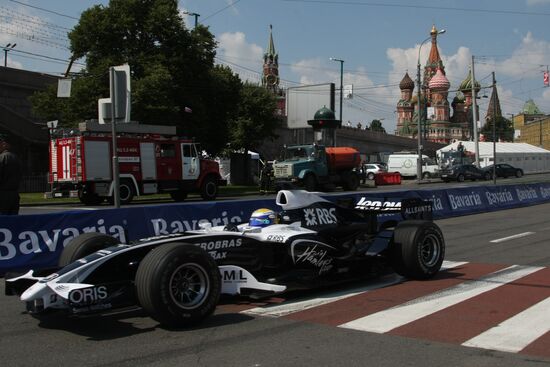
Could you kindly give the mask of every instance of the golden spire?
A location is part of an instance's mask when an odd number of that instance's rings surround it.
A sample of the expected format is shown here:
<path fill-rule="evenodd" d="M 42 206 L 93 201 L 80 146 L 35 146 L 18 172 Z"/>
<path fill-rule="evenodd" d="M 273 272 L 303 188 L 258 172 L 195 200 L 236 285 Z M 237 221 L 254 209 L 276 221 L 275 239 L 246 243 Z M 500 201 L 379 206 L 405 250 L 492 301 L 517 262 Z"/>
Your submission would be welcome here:
<path fill-rule="evenodd" d="M 433 34 L 437 34 L 438 30 L 436 28 L 434 23 L 432 26 L 432 28 L 430 34 L 433 35 Z"/>

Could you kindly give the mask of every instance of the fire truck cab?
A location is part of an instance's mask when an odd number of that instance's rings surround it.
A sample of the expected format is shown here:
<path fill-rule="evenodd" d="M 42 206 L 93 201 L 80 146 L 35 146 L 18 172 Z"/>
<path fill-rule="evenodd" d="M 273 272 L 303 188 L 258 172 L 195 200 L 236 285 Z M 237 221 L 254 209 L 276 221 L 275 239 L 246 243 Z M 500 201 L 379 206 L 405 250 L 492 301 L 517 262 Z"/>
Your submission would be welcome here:
<path fill-rule="evenodd" d="M 175 127 L 169 126 L 143 125 L 135 123 L 117 124 L 117 147 L 120 181 L 120 199 L 122 204 L 127 204 L 136 196 L 168 192 L 175 201 L 183 201 L 190 192 L 199 192 L 204 200 L 215 200 L 219 185 L 225 185 L 226 181 L 221 179 L 218 162 L 204 158 L 198 144 L 191 140 L 179 138 L 175 133 Z M 78 131 L 73 130 L 71 134 L 63 133 L 52 137 L 49 148 L 50 158 L 50 169 L 49 180 L 52 190 L 46 197 L 78 197 L 85 205 L 98 205 L 105 199 L 113 201 L 114 184 L 112 176 L 112 139 L 110 124 L 99 124 L 93 121 L 88 121 L 80 124 Z"/>

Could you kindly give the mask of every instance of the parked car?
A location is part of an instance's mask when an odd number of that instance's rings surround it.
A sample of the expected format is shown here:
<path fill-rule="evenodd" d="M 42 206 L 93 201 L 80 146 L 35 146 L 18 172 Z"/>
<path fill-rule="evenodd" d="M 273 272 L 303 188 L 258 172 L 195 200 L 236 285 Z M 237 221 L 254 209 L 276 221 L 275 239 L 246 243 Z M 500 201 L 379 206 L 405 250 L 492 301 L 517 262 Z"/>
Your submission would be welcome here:
<path fill-rule="evenodd" d="M 505 178 L 510 177 L 515 177 L 519 178 L 523 176 L 523 170 L 519 168 L 514 167 L 508 164 L 496 164 L 496 177 L 501 177 Z M 493 176 L 493 165 L 490 165 L 483 168 L 483 171 L 489 173 L 489 177 L 492 178 Z"/>
<path fill-rule="evenodd" d="M 366 163 L 368 164 L 363 164 L 362 167 L 364 174 L 364 178 L 369 180 L 373 180 L 375 176 L 375 174 L 388 171 L 380 164 L 370 163 Z"/>
<path fill-rule="evenodd" d="M 491 178 L 491 174 L 482 170 L 471 164 L 466 164 L 462 165 L 455 165 L 449 168 L 447 168 L 441 171 L 441 177 L 444 182 L 454 181 L 462 182 L 468 179 L 473 181 L 478 180 L 487 180 Z"/>

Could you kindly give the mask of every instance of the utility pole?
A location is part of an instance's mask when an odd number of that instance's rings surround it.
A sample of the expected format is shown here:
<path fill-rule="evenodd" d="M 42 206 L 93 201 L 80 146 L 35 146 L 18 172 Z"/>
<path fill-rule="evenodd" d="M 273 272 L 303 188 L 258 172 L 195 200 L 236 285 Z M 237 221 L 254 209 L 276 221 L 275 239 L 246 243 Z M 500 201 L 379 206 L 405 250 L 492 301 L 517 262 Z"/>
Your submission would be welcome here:
<path fill-rule="evenodd" d="M 194 28 L 196 28 L 198 23 L 198 17 L 201 15 L 197 13 L 192 12 L 194 13 L 186 12 L 182 12 L 182 13 L 187 15 L 194 16 L 195 20 L 194 24 Z"/>
<path fill-rule="evenodd" d="M 471 79 L 472 87 L 471 85 L 472 95 L 473 121 L 473 133 L 475 148 L 475 164 L 478 168 L 480 167 L 479 160 L 479 149 L 477 125 L 477 109 L 475 85 L 474 59 L 474 55 L 472 55 L 471 62 Z"/>
<path fill-rule="evenodd" d="M 112 151 L 112 158 L 113 190 L 113 194 L 114 204 L 115 208 L 120 208 L 120 187 L 119 164 L 117 141 L 116 117 L 115 110 L 116 103 L 115 82 L 115 67 L 109 67 L 110 83 L 111 114 Z"/>
<path fill-rule="evenodd" d="M 495 78 L 495 73 L 493 70 L 493 96 L 496 98 L 492 100 L 493 102 L 493 184 L 497 185 L 497 145 L 496 141 L 497 137 L 497 101 L 496 97 L 497 87 L 497 82 Z"/>

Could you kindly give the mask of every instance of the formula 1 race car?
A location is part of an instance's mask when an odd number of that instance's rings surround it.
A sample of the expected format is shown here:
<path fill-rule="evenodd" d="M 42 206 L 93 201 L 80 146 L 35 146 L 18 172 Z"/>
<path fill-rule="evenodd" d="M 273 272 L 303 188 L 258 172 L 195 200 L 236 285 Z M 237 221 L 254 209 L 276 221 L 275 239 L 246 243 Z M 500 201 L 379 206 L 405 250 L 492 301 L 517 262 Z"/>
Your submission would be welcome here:
<path fill-rule="evenodd" d="M 48 271 L 30 271 L 26 274 L 6 279 L 6 295 L 19 295 L 30 313 L 41 313 L 48 310 L 65 310 L 72 314 L 99 312 L 131 306 L 140 306 L 154 319 L 167 326 L 187 326 L 197 323 L 214 312 L 221 294 L 263 297 L 287 291 L 315 287 L 367 276 L 390 266 L 399 274 L 414 279 L 429 279 L 438 272 L 444 259 L 445 245 L 441 229 L 431 221 L 431 203 L 417 199 L 403 199 L 399 206 L 362 199 L 356 203 L 350 199 L 345 202 L 332 203 L 311 192 L 281 190 L 275 201 L 283 210 L 279 213 L 264 208 L 254 212 L 249 223 L 213 227 L 207 223 L 197 230 L 140 240 L 129 244 L 118 244 L 114 238 L 101 233 L 85 233 L 75 238 L 64 248 L 59 261 L 59 268 Z"/>

